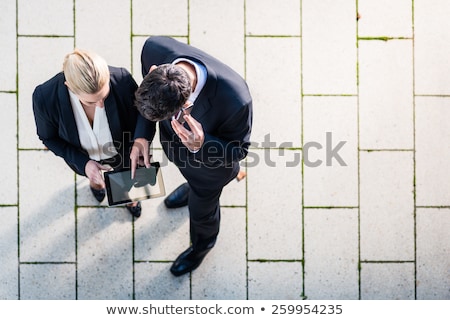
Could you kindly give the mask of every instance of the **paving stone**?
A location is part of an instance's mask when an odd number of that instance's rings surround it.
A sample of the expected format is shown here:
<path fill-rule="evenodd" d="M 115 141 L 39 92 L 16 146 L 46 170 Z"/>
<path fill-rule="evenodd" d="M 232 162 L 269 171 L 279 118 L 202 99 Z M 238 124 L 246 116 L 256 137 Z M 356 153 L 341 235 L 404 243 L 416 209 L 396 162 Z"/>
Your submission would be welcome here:
<path fill-rule="evenodd" d="M 321 1 L 311 0 L 302 0 L 302 60 L 303 94 L 357 94 L 357 73 L 356 28 L 357 24 L 355 2 L 343 0 L 325 0 Z M 290 61 L 288 58 L 283 61 Z"/>
<path fill-rule="evenodd" d="M 45 147 L 37 137 L 35 123 L 32 106 L 32 95 L 36 86 L 46 81 L 62 70 L 62 66 L 65 55 L 73 50 L 73 39 L 69 38 L 52 38 L 30 37 L 19 37 L 18 43 L 19 47 L 19 51 L 18 55 L 19 61 L 19 68 L 18 66 L 19 77 L 19 148 L 26 148 L 37 149 Z M 30 61 L 32 61 L 32 67 L 30 67 Z"/>
<path fill-rule="evenodd" d="M 246 33 L 249 35 L 283 35 L 300 36 L 300 15 L 301 11 L 300 6 L 300 2 L 296 0 L 279 1 L 273 0 L 248 0 L 245 2 L 246 16 Z"/>
<path fill-rule="evenodd" d="M 361 37 L 412 37 L 412 20 L 413 16 L 412 11 L 414 1 L 410 0 L 399 0 L 395 1 L 383 0 L 379 0 L 375 1 L 371 0 L 358 0 L 358 13 L 361 15 L 358 23 L 358 35 Z"/>
<path fill-rule="evenodd" d="M 298 38 L 248 38 L 246 48 L 247 64 L 247 80 L 253 99 L 254 115 L 251 141 L 259 147 L 269 138 L 274 144 L 270 146 L 276 148 L 301 147 L 301 87 L 300 72 L 301 68 L 299 59 L 300 53 L 300 42 Z M 278 58 L 283 55 L 283 59 Z"/>
<path fill-rule="evenodd" d="M 0 274 L 0 300 L 13 300 L 18 299 L 19 288 L 18 273 L 18 264 L 19 266 L 18 251 L 17 233 L 18 229 L 18 212 L 17 207 L 0 207 L 0 263 L 2 266 L 2 271 Z"/>
<path fill-rule="evenodd" d="M 172 0 L 168 1 L 148 0 L 132 0 L 132 12 L 133 34 L 136 35 L 160 35 L 183 36 L 188 35 L 188 1 L 184 0 Z"/>
<path fill-rule="evenodd" d="M 360 217 L 361 259 L 372 261 L 414 261 L 414 173 L 413 152 L 394 152 L 382 151 L 380 152 L 360 152 Z"/>
<path fill-rule="evenodd" d="M 448 17 L 450 14 L 450 2 L 443 0 L 436 0 L 431 2 L 427 0 L 414 0 L 414 59 L 415 81 L 415 94 L 430 95 L 446 95 L 450 94 L 450 88 L 447 83 L 450 70 L 450 65 L 447 58 L 450 54 L 450 47 L 448 44 L 450 40 L 450 34 L 448 31 Z"/>
<path fill-rule="evenodd" d="M 21 300 L 74 300 L 76 297 L 76 268 L 75 264 L 21 264 L 20 269 L 21 286 L 20 287 L 20 296 Z"/>
<path fill-rule="evenodd" d="M 245 300 L 247 291 L 246 286 L 246 249 L 244 245 L 246 238 L 246 213 L 244 209 L 240 208 L 221 208 L 221 229 L 215 246 L 205 258 L 200 267 L 192 273 L 192 299 L 223 300 Z"/>
<path fill-rule="evenodd" d="M 363 263 L 361 266 L 361 299 L 366 300 L 414 300 L 415 293 L 414 266 L 414 262 L 409 262 L 407 263 Z"/>
<path fill-rule="evenodd" d="M 413 124 L 413 69 L 412 40 L 392 40 L 390 41 L 359 41 L 359 103 L 360 125 L 360 148 L 365 149 L 412 149 L 414 145 Z"/>
<path fill-rule="evenodd" d="M 160 1 L 54 0 L 4 0 L 0 3 L 2 56 L 0 82 L 0 103 L 3 107 L 3 185 L 0 189 L 0 261 L 5 261 L 0 278 L 0 299 L 184 300 L 307 299 L 379 300 L 402 299 L 450 300 L 448 231 L 449 227 L 450 150 L 445 141 L 450 139 L 446 121 L 450 116 L 448 74 L 450 1 L 442 0 L 360 0 L 356 1 L 336 0 L 233 0 L 229 1 L 177 0 Z M 64 56 L 76 46 L 98 52 L 110 64 L 131 70 L 138 84 L 142 81 L 140 55 L 146 37 L 157 34 L 171 36 L 198 47 L 220 59 L 247 79 L 254 101 L 254 124 L 249 155 L 242 165 L 249 175 L 243 182 L 230 181 L 221 198 L 223 224 L 216 247 L 193 274 L 175 278 L 168 272 L 172 262 L 189 244 L 188 208 L 166 210 L 162 198 L 142 201 L 143 215 L 135 220 L 123 206 L 110 208 L 92 198 L 86 178 L 74 174 L 61 159 L 46 151 L 36 135 L 31 98 L 34 88 L 60 71 Z M 154 159 L 162 163 L 167 194 L 185 181 L 177 169 L 163 157 L 157 133 L 154 143 Z M 331 148 L 341 141 L 347 141 L 338 153 L 347 164 L 339 167 L 336 158 L 326 167 L 327 131 L 332 133 Z M 306 161 L 324 160 L 325 166 L 311 167 Z M 322 149 L 308 147 L 307 142 L 321 143 Z"/>
<path fill-rule="evenodd" d="M 190 300 L 190 279 L 188 276 L 178 277 L 174 277 L 169 270 L 172 263 L 162 262 L 158 262 L 154 263 L 135 263 L 135 299 L 140 300 Z"/>
<path fill-rule="evenodd" d="M 96 299 L 111 300 L 131 299 L 133 295 L 133 284 L 132 217 L 125 208 L 80 208 L 77 212 L 77 229 L 78 275 L 77 279 L 78 291 L 78 299 L 85 300 Z"/>
<path fill-rule="evenodd" d="M 304 176 L 304 196 L 305 206 L 324 207 L 334 206 L 349 207 L 358 206 L 358 172 L 357 149 L 357 99 L 353 97 L 305 97 L 303 110 L 304 124 L 303 128 L 304 140 L 303 150 Z"/>
<path fill-rule="evenodd" d="M 415 116 L 416 122 L 415 129 L 416 151 L 416 204 L 420 206 L 446 206 L 450 205 L 450 199 L 448 195 L 448 190 L 450 190 L 450 164 L 448 160 L 450 156 L 450 145 L 444 142 L 450 139 L 450 129 L 446 123 L 445 119 L 450 116 L 450 99 L 447 97 L 417 97 Z"/>
<path fill-rule="evenodd" d="M 301 168 L 299 164 L 300 158 L 298 151 L 292 150 L 266 150 L 252 150 L 251 160 L 253 164 L 248 166 L 248 256 L 249 260 L 266 259 L 273 260 L 298 259 L 302 258 L 302 213 L 302 187 Z M 279 181 L 283 184 L 271 184 L 275 181 Z"/>
<path fill-rule="evenodd" d="M 242 0 L 215 1 L 189 0 L 189 36 L 190 44 L 203 50 L 222 61 L 244 77 L 245 64 L 244 35 L 244 6 Z"/>
<path fill-rule="evenodd" d="M 306 299 L 319 300 L 325 299 L 329 300 L 340 299 L 338 300 L 358 299 L 358 209 L 305 209 L 304 217 L 305 221 L 304 231 L 305 245 L 305 276 L 304 281 Z"/>
<path fill-rule="evenodd" d="M 131 31 L 130 1 L 114 0 L 98 0 L 94 1 L 86 0 L 77 0 L 75 7 L 76 22 L 75 35 L 75 42 L 77 47 L 95 52 L 104 58 L 109 65 L 126 68 L 129 72 L 131 69 Z"/>
<path fill-rule="evenodd" d="M 431 208 L 417 208 L 417 220 L 416 224 L 417 234 L 417 246 L 416 250 L 417 260 L 417 299 L 432 300 L 450 300 L 450 236 L 448 230 L 450 230 L 450 210 L 446 208 L 445 209 Z"/>
<path fill-rule="evenodd" d="M 0 34 L 0 42 L 2 45 L 2 59 L 0 62 L 0 67 L 2 71 L 0 74 L 0 91 L 17 91 L 16 77 L 17 73 L 17 57 L 16 35 L 17 31 L 16 24 L 16 0 L 3 0 L 0 4 L 0 12 L 2 12 L 2 17 L 0 20 L 0 30 L 3 30 Z"/>
<path fill-rule="evenodd" d="M 75 206 L 74 199 L 74 175 L 72 171 L 61 158 L 54 156 L 50 151 L 19 151 L 19 177 L 20 181 L 19 194 L 20 238 L 20 262 L 75 262 L 75 217 L 74 210 Z"/>
<path fill-rule="evenodd" d="M 17 204 L 18 198 L 18 180 L 17 173 L 18 169 L 17 156 L 17 109 L 16 94 L 8 93 L 0 93 L 0 104 L 2 107 L 3 113 L 0 119 L 0 126 L 3 130 L 2 135 L 2 139 L 0 139 L 0 150 L 8 150 L 8 152 L 3 152 L 1 157 L 2 165 L 2 183 L 0 187 L 0 204 Z"/>
<path fill-rule="evenodd" d="M 302 285 L 303 281 L 302 276 L 302 262 L 263 262 L 248 262 L 248 282 L 249 300 L 298 300 L 302 299 Z"/>
<path fill-rule="evenodd" d="M 161 201 L 157 199 L 153 199 L 142 202 L 142 215 L 135 223 L 135 259 L 139 261 L 171 261 L 175 260 L 177 256 L 189 246 L 189 213 L 187 207 L 175 209 L 167 209 Z"/>
<path fill-rule="evenodd" d="M 239 181 L 235 179 L 228 184 L 223 190 L 220 200 L 221 206 L 246 206 L 246 199 L 247 185 L 245 177 L 243 180 Z M 241 170 L 246 172 L 245 163 L 241 163 Z"/>
<path fill-rule="evenodd" d="M 22 0 L 17 0 L 18 4 L 18 31 L 20 35 L 44 35 L 73 36 L 74 28 L 74 0 L 36 0 L 32 1 Z"/>

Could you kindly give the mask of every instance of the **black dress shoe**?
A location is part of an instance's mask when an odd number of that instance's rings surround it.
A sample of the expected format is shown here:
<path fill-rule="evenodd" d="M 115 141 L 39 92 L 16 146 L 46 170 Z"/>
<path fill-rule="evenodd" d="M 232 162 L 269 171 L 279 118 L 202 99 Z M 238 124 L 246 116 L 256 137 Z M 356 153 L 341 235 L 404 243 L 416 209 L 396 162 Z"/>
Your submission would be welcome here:
<path fill-rule="evenodd" d="M 180 254 L 173 264 L 170 269 L 171 273 L 175 276 L 180 276 L 187 273 L 192 271 L 199 266 L 210 249 L 205 250 L 200 252 L 195 252 L 191 245 L 187 250 Z"/>
<path fill-rule="evenodd" d="M 97 201 L 102 202 L 104 199 L 106 194 L 105 189 L 100 189 L 100 190 L 90 187 L 91 190 L 94 196 L 97 200 Z"/>
<path fill-rule="evenodd" d="M 139 201 L 136 206 L 132 206 L 126 205 L 127 210 L 135 217 L 137 218 L 141 216 L 141 210 L 142 212 L 141 204 Z"/>
<path fill-rule="evenodd" d="M 177 208 L 185 206 L 188 204 L 188 199 L 190 188 L 188 184 L 189 183 L 185 183 L 181 185 L 165 198 L 164 202 L 167 208 Z"/>

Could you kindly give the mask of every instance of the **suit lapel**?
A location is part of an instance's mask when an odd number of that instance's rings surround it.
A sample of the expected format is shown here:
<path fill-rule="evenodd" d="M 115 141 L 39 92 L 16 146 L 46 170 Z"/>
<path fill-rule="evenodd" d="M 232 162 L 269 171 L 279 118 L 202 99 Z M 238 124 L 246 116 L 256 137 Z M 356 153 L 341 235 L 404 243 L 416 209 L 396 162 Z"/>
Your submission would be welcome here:
<path fill-rule="evenodd" d="M 123 138 L 121 135 L 122 130 L 121 125 L 120 116 L 118 112 L 119 109 L 117 104 L 115 88 L 110 83 L 110 93 L 104 103 L 107 116 L 108 122 L 113 140 L 115 147 L 119 150 L 121 146 L 119 145 Z"/>
<path fill-rule="evenodd" d="M 209 97 L 214 96 L 216 88 L 217 80 L 216 73 L 198 58 L 194 57 L 185 57 L 192 60 L 205 66 L 207 71 L 207 79 L 204 86 L 201 91 L 199 95 L 194 103 L 194 107 L 191 114 L 194 118 L 200 121 L 203 116 L 212 108 L 209 102 Z"/>

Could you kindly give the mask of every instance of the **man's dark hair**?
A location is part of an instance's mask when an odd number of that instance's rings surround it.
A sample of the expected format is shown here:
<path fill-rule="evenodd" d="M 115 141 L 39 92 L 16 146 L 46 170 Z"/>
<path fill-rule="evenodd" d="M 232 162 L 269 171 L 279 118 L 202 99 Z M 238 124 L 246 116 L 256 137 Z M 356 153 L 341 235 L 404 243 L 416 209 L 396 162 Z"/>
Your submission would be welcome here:
<path fill-rule="evenodd" d="M 156 121 L 167 119 L 178 111 L 187 100 L 191 93 L 191 87 L 190 80 L 185 70 L 178 66 L 170 64 L 164 64 L 159 66 L 145 76 L 135 95 L 135 105 L 142 116 L 149 120 Z"/>

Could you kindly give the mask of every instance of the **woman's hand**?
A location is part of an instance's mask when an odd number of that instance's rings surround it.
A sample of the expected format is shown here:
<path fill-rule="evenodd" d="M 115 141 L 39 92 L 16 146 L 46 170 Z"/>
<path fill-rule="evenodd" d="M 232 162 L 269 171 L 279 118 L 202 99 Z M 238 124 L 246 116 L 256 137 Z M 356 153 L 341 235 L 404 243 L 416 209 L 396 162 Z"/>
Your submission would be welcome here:
<path fill-rule="evenodd" d="M 104 189 L 105 187 L 105 183 L 103 178 L 102 171 L 108 171 L 112 168 L 105 166 L 104 166 L 97 162 L 93 160 L 90 160 L 86 163 L 85 170 L 86 175 L 90 181 L 91 187 L 93 187 L 96 189 Z"/>

